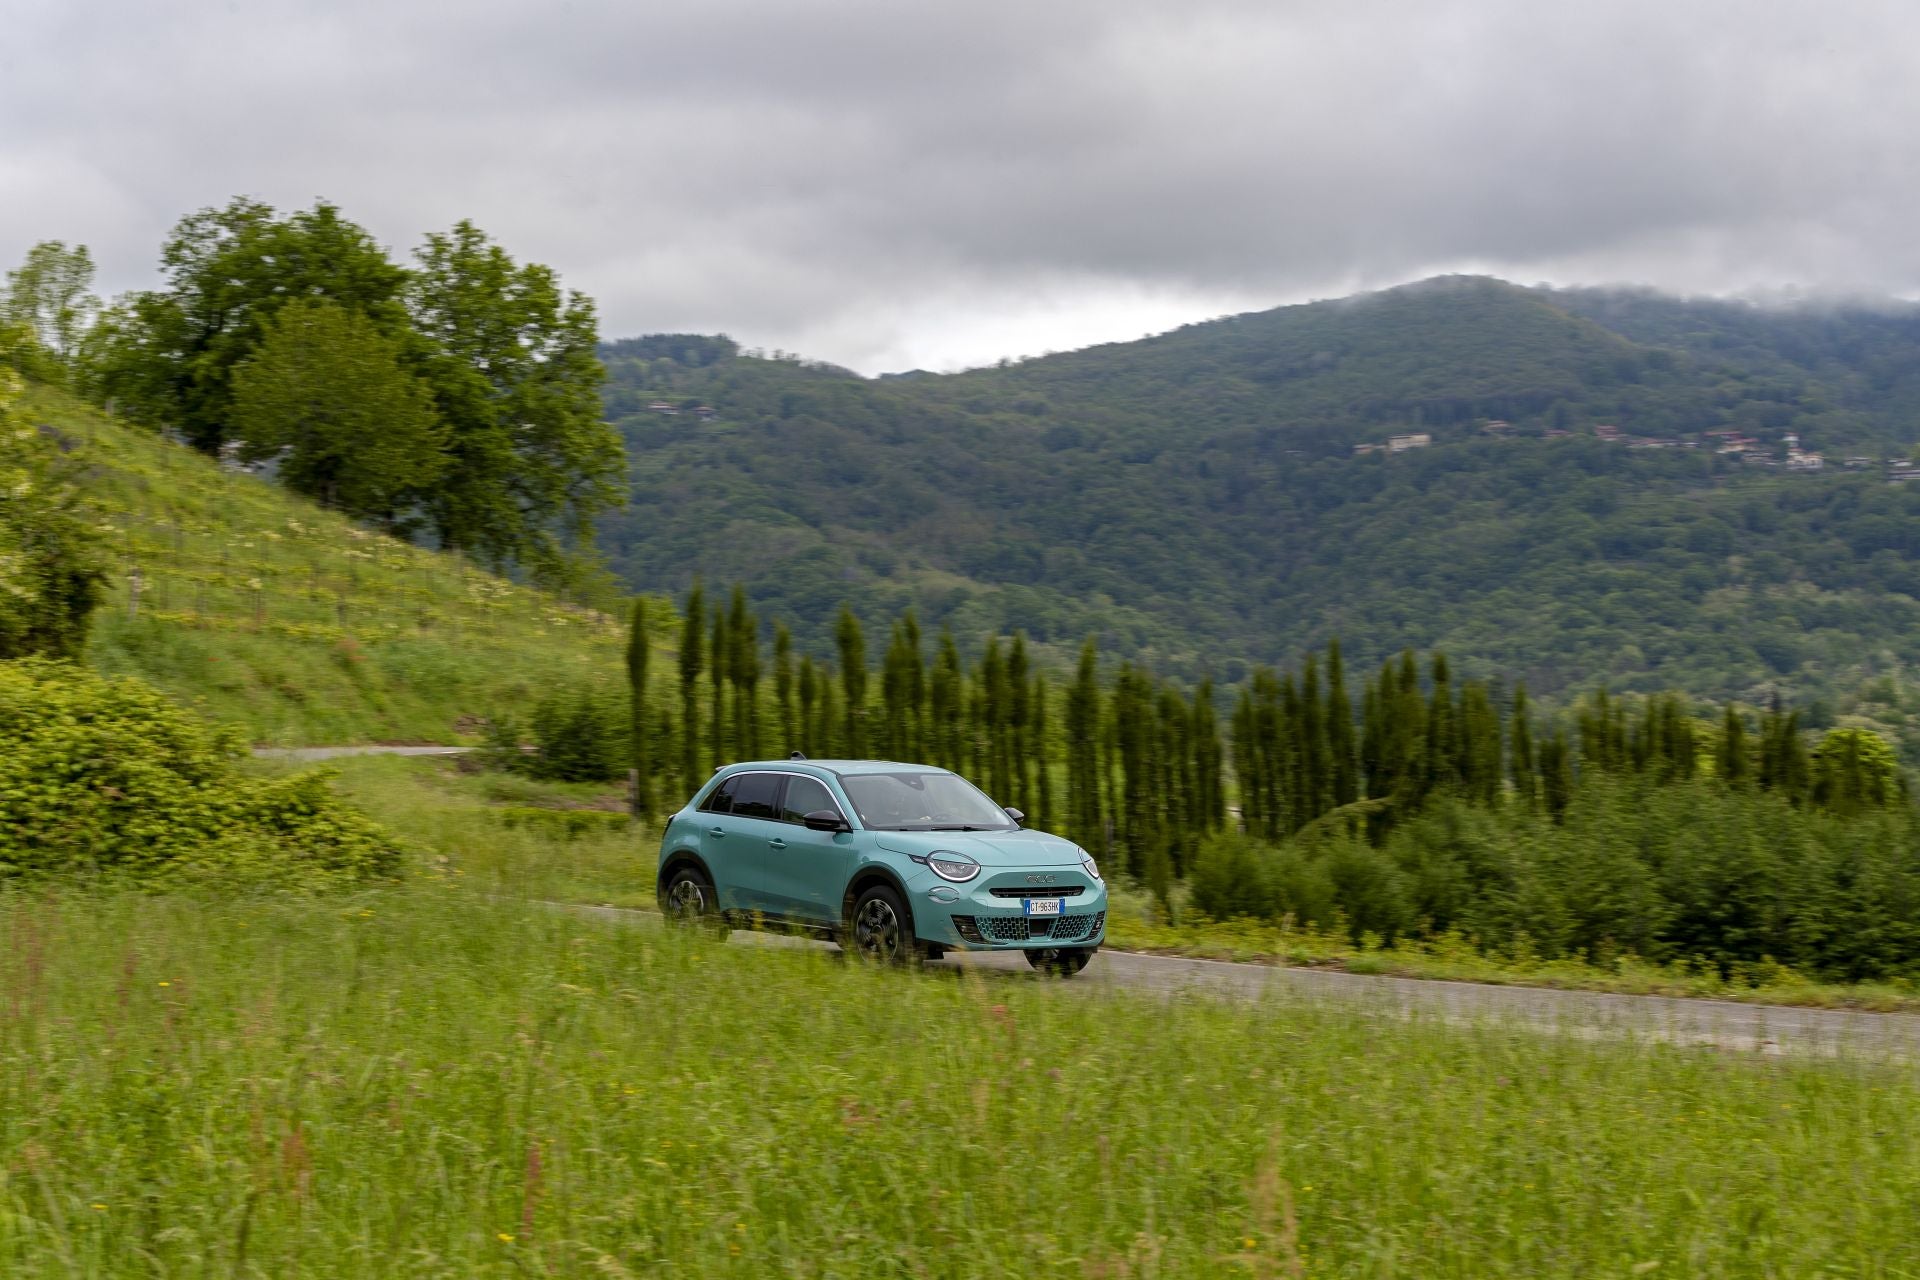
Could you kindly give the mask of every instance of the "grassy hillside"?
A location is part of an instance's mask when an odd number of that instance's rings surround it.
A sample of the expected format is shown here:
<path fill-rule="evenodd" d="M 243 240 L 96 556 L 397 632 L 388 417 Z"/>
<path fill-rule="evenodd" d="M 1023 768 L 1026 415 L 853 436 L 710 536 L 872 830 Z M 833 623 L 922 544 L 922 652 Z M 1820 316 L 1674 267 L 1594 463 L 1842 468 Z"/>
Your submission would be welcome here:
<path fill-rule="evenodd" d="M 229 473 L 200 454 L 117 422 L 49 388 L 34 388 L 24 406 L 30 420 L 57 428 L 86 461 L 85 489 L 100 517 L 113 569 L 108 603 L 95 618 L 89 660 L 105 672 L 138 674 L 217 719 L 244 726 L 256 741 L 288 745 L 389 740 L 452 741 L 471 731 L 472 718 L 516 708 L 557 683 L 606 677 L 616 670 L 622 630 L 612 619 L 502 580 L 452 556 L 420 549 L 354 525 L 254 476 Z"/>
<path fill-rule="evenodd" d="M 747 580 L 757 600 L 801 622 L 801 636 L 818 648 L 842 598 L 878 616 L 911 602 L 970 639 L 1019 626 L 1059 653 L 1088 632 L 1175 675 L 1237 678 L 1249 663 L 1282 660 L 1338 634 L 1361 663 L 1407 646 L 1447 649 L 1474 675 L 1526 678 L 1535 691 L 1680 686 L 1707 696 L 1814 703 L 1815 721 L 1858 712 L 1897 730 L 1909 713 L 1905 684 L 1920 665 L 1920 493 L 1888 485 L 1877 459 L 1920 441 L 1897 355 L 1920 362 L 1920 327 L 1909 317 L 1786 314 L 1576 298 L 1468 278 L 1209 322 L 1158 337 L 957 375 L 862 379 L 839 369 L 748 357 L 720 339 L 657 338 L 610 345 L 608 406 L 630 443 L 635 504 L 606 523 L 604 545 L 628 584 L 675 591 L 695 573 Z M 1713 429 L 1750 433 L 1777 462 L 1789 430 L 1832 463 L 1822 474 L 1792 474 L 1719 455 Z M 1356 458 L 1352 446 L 1415 430 L 1433 436 L 1432 448 Z M 1595 435 L 1598 426 L 1693 448 L 1633 449 Z M 1877 462 L 1843 472 L 1841 459 L 1859 450 Z"/>

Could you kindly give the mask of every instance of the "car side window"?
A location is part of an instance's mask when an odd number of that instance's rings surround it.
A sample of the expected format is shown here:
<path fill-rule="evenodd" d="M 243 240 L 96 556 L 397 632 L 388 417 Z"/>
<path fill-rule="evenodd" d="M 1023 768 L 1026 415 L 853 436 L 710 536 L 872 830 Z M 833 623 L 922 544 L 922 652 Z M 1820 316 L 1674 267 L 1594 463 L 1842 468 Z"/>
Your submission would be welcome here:
<path fill-rule="evenodd" d="M 710 794 L 700 807 L 701 812 L 724 814 L 733 812 L 733 793 L 741 779 L 739 774 L 726 780 Z"/>
<path fill-rule="evenodd" d="M 802 823 L 808 813 L 824 810 L 840 812 L 840 807 L 824 784 L 813 778 L 802 776 L 789 777 L 785 799 L 782 807 L 784 821 L 791 823 Z"/>
<path fill-rule="evenodd" d="M 741 774 L 733 793 L 731 813 L 735 816 L 775 820 L 779 818 L 778 802 L 780 786 L 783 780 L 781 775 L 766 773 Z"/>

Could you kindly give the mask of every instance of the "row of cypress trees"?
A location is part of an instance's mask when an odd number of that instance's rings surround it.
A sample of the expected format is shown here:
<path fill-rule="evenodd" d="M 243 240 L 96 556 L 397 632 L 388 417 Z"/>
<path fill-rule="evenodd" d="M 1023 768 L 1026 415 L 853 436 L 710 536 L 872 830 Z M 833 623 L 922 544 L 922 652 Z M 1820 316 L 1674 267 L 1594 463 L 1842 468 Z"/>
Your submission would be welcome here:
<path fill-rule="evenodd" d="M 649 813 L 660 787 L 686 795 L 723 762 L 801 751 L 811 757 L 885 758 L 934 764 L 964 773 L 1003 802 L 1027 809 L 1033 825 L 1062 832 L 1159 891 L 1189 870 L 1190 852 L 1207 835 L 1231 826 L 1276 843 L 1333 820 L 1376 840 L 1439 793 L 1485 808 L 1517 805 L 1559 818 L 1585 775 L 1632 775 L 1682 781 L 1708 770 L 1730 786 L 1756 788 L 1843 812 L 1885 806 L 1901 794 L 1901 776 L 1884 741 L 1858 730 L 1838 730 L 1810 754 L 1797 714 L 1773 708 L 1750 736 L 1745 719 L 1730 705 L 1712 728 L 1672 694 L 1627 703 L 1603 689 L 1543 730 L 1521 683 L 1504 699 L 1482 680 L 1456 681 L 1444 654 L 1431 654 L 1424 670 L 1410 651 L 1388 660 L 1352 695 L 1338 642 L 1289 673 L 1259 667 L 1242 686 L 1223 731 L 1210 681 L 1186 692 L 1125 661 L 1104 678 L 1096 644 L 1089 638 L 1064 689 L 1034 663 L 1025 636 L 994 637 L 970 664 L 945 628 L 929 645 L 911 609 L 892 622 L 876 674 L 859 617 L 844 607 L 835 625 L 833 659 L 797 653 L 787 626 L 773 623 L 770 661 L 763 660 L 762 624 L 738 585 L 724 598 L 695 583 L 678 618 L 677 688 L 670 712 L 652 692 L 650 615 L 645 601 L 635 603 L 628 655 L 630 726 L 637 810 Z M 1229 757 L 1240 813 L 1228 813 Z"/>

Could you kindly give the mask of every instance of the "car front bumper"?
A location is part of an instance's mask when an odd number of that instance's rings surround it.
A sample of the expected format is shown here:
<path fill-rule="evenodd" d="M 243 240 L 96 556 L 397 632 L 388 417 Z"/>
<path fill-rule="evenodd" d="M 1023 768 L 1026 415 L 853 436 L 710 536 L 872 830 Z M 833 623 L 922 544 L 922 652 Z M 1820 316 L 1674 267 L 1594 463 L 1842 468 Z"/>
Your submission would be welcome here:
<path fill-rule="evenodd" d="M 993 870 L 966 884 L 951 884 L 930 873 L 916 878 L 910 890 L 915 932 L 921 941 L 952 950 L 1019 950 L 1099 946 L 1104 939 L 1108 897 L 1105 885 L 1088 877 L 1078 865 L 1009 871 Z M 1057 916 L 1028 916 L 1025 909 L 1025 898 L 1061 897 L 1061 913 Z M 1034 876 L 1048 876 L 1053 883 L 1036 886 L 1028 882 Z"/>

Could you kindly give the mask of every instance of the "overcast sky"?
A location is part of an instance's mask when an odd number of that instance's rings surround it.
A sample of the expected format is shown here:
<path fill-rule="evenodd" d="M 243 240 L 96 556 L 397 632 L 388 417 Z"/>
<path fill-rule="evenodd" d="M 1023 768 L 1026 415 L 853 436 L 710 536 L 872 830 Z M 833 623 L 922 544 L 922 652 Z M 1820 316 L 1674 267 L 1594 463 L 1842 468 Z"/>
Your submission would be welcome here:
<path fill-rule="evenodd" d="M 330 198 L 399 253 L 463 216 L 598 299 L 607 336 L 662 330 L 715 331 L 863 369 L 947 368 L 1132 336 L 1209 316 L 1469 269 L 1527 282 L 1643 282 L 1683 291 L 1920 292 L 1920 5 L 1869 0 L 1591 2 L 1228 0 L 231 0 L 9 0 L 0 7 L 0 262 L 14 263 L 35 239 L 82 240 L 96 251 L 106 292 L 150 285 L 160 238 L 180 215 L 244 192 L 285 208 Z"/>

